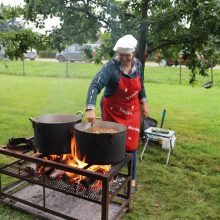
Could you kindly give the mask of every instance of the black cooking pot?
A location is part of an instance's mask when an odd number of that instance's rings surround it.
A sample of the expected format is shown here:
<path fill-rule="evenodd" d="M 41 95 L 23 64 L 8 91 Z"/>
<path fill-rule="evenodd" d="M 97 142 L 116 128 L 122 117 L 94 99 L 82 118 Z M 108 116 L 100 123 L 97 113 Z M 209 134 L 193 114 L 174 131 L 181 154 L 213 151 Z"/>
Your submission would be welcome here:
<path fill-rule="evenodd" d="M 57 114 L 51 115 L 42 115 L 35 119 L 33 118 L 29 118 L 29 119 L 32 123 L 34 130 L 34 144 L 35 150 L 37 150 L 41 153 L 46 154 L 44 155 L 55 154 L 62 154 L 71 153 L 71 140 L 74 134 L 74 128 L 75 124 L 81 122 L 83 116 L 83 112 L 79 112 L 75 115 L 55 115 Z"/>
<path fill-rule="evenodd" d="M 85 131 L 91 127 L 91 123 L 79 123 L 75 125 L 74 129 L 77 151 L 77 155 L 82 161 L 85 157 L 85 162 L 91 164 L 98 164 L 96 165 L 105 164 L 112 164 L 117 163 L 123 160 L 125 155 L 126 143 L 126 127 L 120 124 L 113 122 L 102 121 L 98 121 L 92 126 L 99 128 L 110 128 L 116 130 L 116 133 L 102 133 L 98 134 Z"/>

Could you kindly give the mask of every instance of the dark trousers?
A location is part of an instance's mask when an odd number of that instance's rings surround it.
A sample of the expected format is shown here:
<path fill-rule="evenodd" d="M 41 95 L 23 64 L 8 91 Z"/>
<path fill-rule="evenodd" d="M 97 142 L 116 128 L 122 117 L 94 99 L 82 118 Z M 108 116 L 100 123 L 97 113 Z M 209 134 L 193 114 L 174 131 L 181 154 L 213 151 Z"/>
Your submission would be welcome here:
<path fill-rule="evenodd" d="M 132 155 L 133 164 L 132 167 L 132 180 L 135 180 L 136 178 L 136 165 L 137 161 L 136 163 L 137 159 L 137 150 L 133 150 L 135 151 L 127 151 L 127 153 L 131 153 Z"/>

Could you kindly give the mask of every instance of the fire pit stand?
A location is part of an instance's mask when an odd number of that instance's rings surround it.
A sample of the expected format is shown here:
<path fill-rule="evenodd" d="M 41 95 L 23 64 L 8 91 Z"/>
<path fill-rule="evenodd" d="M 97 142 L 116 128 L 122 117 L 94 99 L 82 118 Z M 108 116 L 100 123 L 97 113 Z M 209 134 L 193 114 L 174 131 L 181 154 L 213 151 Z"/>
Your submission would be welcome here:
<path fill-rule="evenodd" d="M 63 197 L 72 197 L 98 204 L 101 206 L 99 218 L 103 220 L 114 219 L 120 219 L 124 214 L 130 210 L 131 196 L 131 174 L 132 158 L 130 154 L 126 154 L 124 160 L 117 164 L 113 165 L 108 173 L 104 174 L 88 170 L 90 164 L 83 168 L 78 168 L 42 158 L 37 156 L 33 156 L 33 146 L 29 142 L 20 146 L 12 145 L 9 140 L 9 144 L 0 148 L 0 155 L 5 155 L 9 157 L 9 163 L 0 163 L 0 193 L 1 201 L 10 205 L 14 206 L 15 203 L 24 204 L 24 206 L 20 206 L 21 209 L 28 212 L 25 207 L 29 206 L 44 213 L 48 213 L 61 219 L 77 219 L 73 214 L 67 215 L 70 213 L 63 213 L 55 208 L 56 210 L 48 206 L 50 202 L 47 203 L 47 195 L 46 191 L 49 190 L 63 195 Z M 101 181 L 101 187 L 95 190 L 92 185 L 85 186 L 81 183 L 71 183 L 62 179 L 52 179 L 46 172 L 40 173 L 35 171 L 30 165 L 41 166 L 44 171 L 57 169 L 58 170 L 70 173 L 84 176 L 86 179 L 96 181 Z M 42 189 L 42 205 L 29 201 L 23 197 L 24 198 L 16 196 L 27 187 L 37 187 Z M 4 185 L 2 174 L 12 177 L 13 182 Z M 116 211 L 110 215 L 109 207 L 113 205 L 117 207 Z M 91 219 L 90 213 L 87 213 L 88 219 Z M 126 187 L 128 192 L 124 192 Z M 9 178 L 7 178 L 7 182 L 9 182 Z"/>

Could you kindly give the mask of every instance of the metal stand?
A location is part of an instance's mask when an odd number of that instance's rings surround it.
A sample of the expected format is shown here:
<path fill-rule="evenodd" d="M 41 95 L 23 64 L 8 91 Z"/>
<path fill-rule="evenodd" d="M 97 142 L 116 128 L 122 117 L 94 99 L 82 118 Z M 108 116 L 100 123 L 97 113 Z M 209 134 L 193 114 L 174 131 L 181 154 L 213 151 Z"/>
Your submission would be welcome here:
<path fill-rule="evenodd" d="M 149 136 L 147 134 L 147 139 L 142 152 L 140 158 L 142 160 L 143 160 L 143 156 L 146 149 L 148 145 L 149 140 Z"/>
<path fill-rule="evenodd" d="M 109 220 L 109 207 L 110 203 L 114 203 L 120 205 L 119 211 L 115 215 L 113 219 L 117 219 L 130 210 L 131 195 L 130 191 L 127 195 L 121 193 L 126 187 L 130 188 L 131 181 L 132 157 L 130 154 L 126 154 L 124 160 L 113 166 L 107 174 L 103 174 L 62 164 L 56 162 L 34 157 L 10 150 L 3 146 L 0 150 L 0 154 L 6 155 L 10 157 L 18 159 L 14 162 L 7 164 L 0 164 L 0 200 L 3 202 L 5 198 L 8 198 L 15 202 L 19 202 L 26 205 L 61 218 L 64 219 L 76 219 L 72 216 L 61 213 L 47 207 L 47 202 L 45 190 L 48 188 L 65 194 L 83 199 L 101 205 L 101 220 Z M 101 194 L 90 189 L 81 188 L 79 184 L 73 184 L 67 183 L 61 180 L 52 180 L 44 174 L 34 174 L 27 172 L 21 164 L 26 164 L 24 163 L 31 162 L 44 167 L 51 167 L 65 171 L 93 178 L 97 180 L 101 180 L 102 182 Z M 41 186 L 43 191 L 43 202 L 42 206 L 33 203 L 17 197 L 13 195 L 12 190 L 18 191 L 16 187 L 20 182 L 30 184 Z M 3 188 L 1 176 L 2 174 L 19 179 L 15 183 L 9 184 Z M 116 176 L 123 178 L 121 184 L 112 185 L 112 181 Z M 127 174 L 120 173 L 123 167 L 127 167 Z"/>
<path fill-rule="evenodd" d="M 169 134 L 155 133 L 152 131 L 152 127 L 151 127 L 146 130 L 145 131 L 147 138 L 147 139 L 142 152 L 140 157 L 141 161 L 143 160 L 144 152 L 146 151 L 149 141 L 150 139 L 151 141 L 151 136 L 158 137 L 166 138 L 169 139 L 170 146 L 169 149 L 167 156 L 166 163 L 166 165 L 168 165 L 170 157 L 170 154 L 173 149 L 172 143 L 172 139 L 175 133 L 175 132 L 171 130 L 170 129 Z"/>

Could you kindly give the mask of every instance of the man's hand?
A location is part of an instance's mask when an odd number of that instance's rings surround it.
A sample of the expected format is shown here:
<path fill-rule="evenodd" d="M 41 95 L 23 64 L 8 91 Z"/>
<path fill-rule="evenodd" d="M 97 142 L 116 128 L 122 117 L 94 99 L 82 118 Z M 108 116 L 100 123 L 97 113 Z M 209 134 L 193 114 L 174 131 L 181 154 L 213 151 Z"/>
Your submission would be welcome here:
<path fill-rule="evenodd" d="M 143 102 L 142 105 L 142 112 L 145 117 L 148 117 L 149 113 L 148 107 L 148 103 L 147 102 Z"/>
<path fill-rule="evenodd" d="M 87 110 L 86 113 L 87 121 L 93 124 L 95 123 L 96 119 L 96 115 L 95 110 L 94 110 L 90 109 L 92 110 Z"/>

